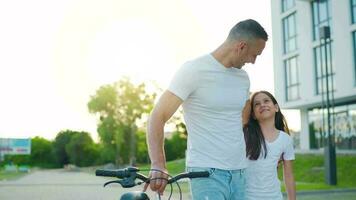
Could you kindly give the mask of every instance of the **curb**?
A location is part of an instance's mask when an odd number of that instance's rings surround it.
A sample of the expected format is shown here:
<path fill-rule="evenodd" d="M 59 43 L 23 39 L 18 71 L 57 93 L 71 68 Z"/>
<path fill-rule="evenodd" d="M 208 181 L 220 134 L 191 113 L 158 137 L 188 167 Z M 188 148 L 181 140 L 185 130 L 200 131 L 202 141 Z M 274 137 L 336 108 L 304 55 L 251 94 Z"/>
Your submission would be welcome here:
<path fill-rule="evenodd" d="M 340 189 L 324 190 L 316 190 L 306 191 L 302 191 L 296 192 L 297 195 L 310 195 L 327 194 L 344 193 L 356 193 L 356 188 L 352 188 L 350 189 Z M 283 191 L 283 196 L 285 196 L 288 194 L 284 192 Z"/>

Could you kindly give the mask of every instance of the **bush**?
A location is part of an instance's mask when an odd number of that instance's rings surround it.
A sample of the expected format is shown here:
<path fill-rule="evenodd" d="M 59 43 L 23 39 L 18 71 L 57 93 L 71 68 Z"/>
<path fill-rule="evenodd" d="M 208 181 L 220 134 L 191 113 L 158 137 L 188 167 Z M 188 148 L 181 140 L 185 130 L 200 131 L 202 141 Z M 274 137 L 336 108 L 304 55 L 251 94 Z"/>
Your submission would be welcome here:
<path fill-rule="evenodd" d="M 169 139 L 166 138 L 165 141 L 165 146 L 166 160 L 168 161 L 177 160 L 175 159 L 185 158 L 185 154 L 187 146 L 187 140 L 186 135 L 182 134 L 184 133 L 174 132 L 171 138 Z"/>

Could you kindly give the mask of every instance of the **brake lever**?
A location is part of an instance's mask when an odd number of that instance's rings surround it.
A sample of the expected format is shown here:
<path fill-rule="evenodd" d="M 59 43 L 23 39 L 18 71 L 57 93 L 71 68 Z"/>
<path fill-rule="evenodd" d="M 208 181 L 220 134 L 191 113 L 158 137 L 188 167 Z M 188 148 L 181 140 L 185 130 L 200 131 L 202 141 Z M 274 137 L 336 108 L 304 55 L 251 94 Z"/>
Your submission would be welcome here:
<path fill-rule="evenodd" d="M 117 183 L 121 185 L 124 188 L 129 188 L 133 187 L 137 185 L 135 182 L 134 178 L 130 177 L 128 178 L 123 179 L 119 180 L 111 181 L 105 183 L 104 186 L 104 187 L 108 185 L 113 183 Z"/>
<path fill-rule="evenodd" d="M 105 187 L 110 184 L 115 183 L 117 183 L 121 185 L 120 180 L 116 180 L 118 181 L 111 181 L 107 182 L 102 186 Z"/>

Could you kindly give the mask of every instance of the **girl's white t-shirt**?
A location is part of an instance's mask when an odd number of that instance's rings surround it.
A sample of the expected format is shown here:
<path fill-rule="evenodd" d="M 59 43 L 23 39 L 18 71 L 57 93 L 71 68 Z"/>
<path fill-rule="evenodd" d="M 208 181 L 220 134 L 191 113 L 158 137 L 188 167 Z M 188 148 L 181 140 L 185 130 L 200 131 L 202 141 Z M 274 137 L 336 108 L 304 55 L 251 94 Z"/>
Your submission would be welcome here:
<path fill-rule="evenodd" d="M 277 168 L 278 162 L 282 155 L 284 160 L 294 160 L 295 157 L 292 138 L 286 133 L 280 130 L 277 138 L 272 142 L 266 141 L 267 153 L 267 157 L 262 156 L 257 160 L 248 160 L 248 166 L 246 170 L 246 200 L 284 200 L 281 192 L 280 180 L 278 179 Z"/>

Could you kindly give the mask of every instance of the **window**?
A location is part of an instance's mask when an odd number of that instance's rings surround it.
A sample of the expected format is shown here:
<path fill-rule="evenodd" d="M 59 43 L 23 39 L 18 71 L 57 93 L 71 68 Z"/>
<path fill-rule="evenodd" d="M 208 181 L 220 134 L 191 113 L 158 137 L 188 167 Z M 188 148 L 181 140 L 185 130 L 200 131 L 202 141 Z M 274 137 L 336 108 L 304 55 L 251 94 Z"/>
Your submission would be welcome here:
<path fill-rule="evenodd" d="M 293 7 L 294 7 L 295 3 L 295 0 L 282 0 L 282 12 L 284 12 L 288 10 Z"/>
<path fill-rule="evenodd" d="M 351 8 L 351 15 L 352 23 L 355 23 L 356 21 L 356 15 L 355 17 L 356 11 L 356 0 L 350 0 Z"/>
<path fill-rule="evenodd" d="M 297 57 L 293 57 L 284 61 L 285 68 L 286 86 L 286 97 L 287 101 L 290 101 L 299 99 L 299 72 L 298 68 Z"/>
<path fill-rule="evenodd" d="M 354 74 L 355 72 L 354 77 L 355 77 L 354 82 L 356 86 L 356 32 L 355 30 L 352 34 L 353 39 L 353 43 L 354 57 Z"/>
<path fill-rule="evenodd" d="M 325 44 L 323 44 L 315 48 L 314 49 L 314 59 L 316 74 L 316 85 L 317 85 L 316 89 L 317 89 L 316 93 L 318 94 L 322 94 L 324 90 L 325 93 L 326 91 L 326 79 L 328 76 L 328 81 L 330 92 L 334 87 L 335 89 L 335 84 L 333 87 L 333 82 L 334 70 L 331 61 L 331 49 L 332 43 L 327 43 L 327 56 L 326 58 L 325 49 Z M 326 74 L 326 65 L 327 63 L 327 68 L 328 74 Z"/>
<path fill-rule="evenodd" d="M 354 150 L 356 149 L 356 103 L 352 102 L 347 104 L 335 106 L 331 114 L 331 122 L 333 127 L 330 131 L 334 134 L 335 138 L 335 144 L 337 149 L 341 149 Z M 327 112 L 325 108 L 315 108 L 308 111 L 310 147 L 313 149 L 317 149 L 322 148 L 326 144 L 328 123 L 326 114 Z"/>
<path fill-rule="evenodd" d="M 282 22 L 283 24 L 283 39 L 284 49 L 284 53 L 288 53 L 293 51 L 297 49 L 297 42 L 296 23 L 296 14 L 294 13 L 284 18 Z"/>
<path fill-rule="evenodd" d="M 331 24 L 331 16 L 330 9 L 329 0 L 316 0 L 312 2 L 313 26 L 313 38 L 314 40 L 318 40 L 319 38 L 319 28 L 323 26 L 330 26 Z M 331 31 L 332 33 L 332 28 Z"/>

